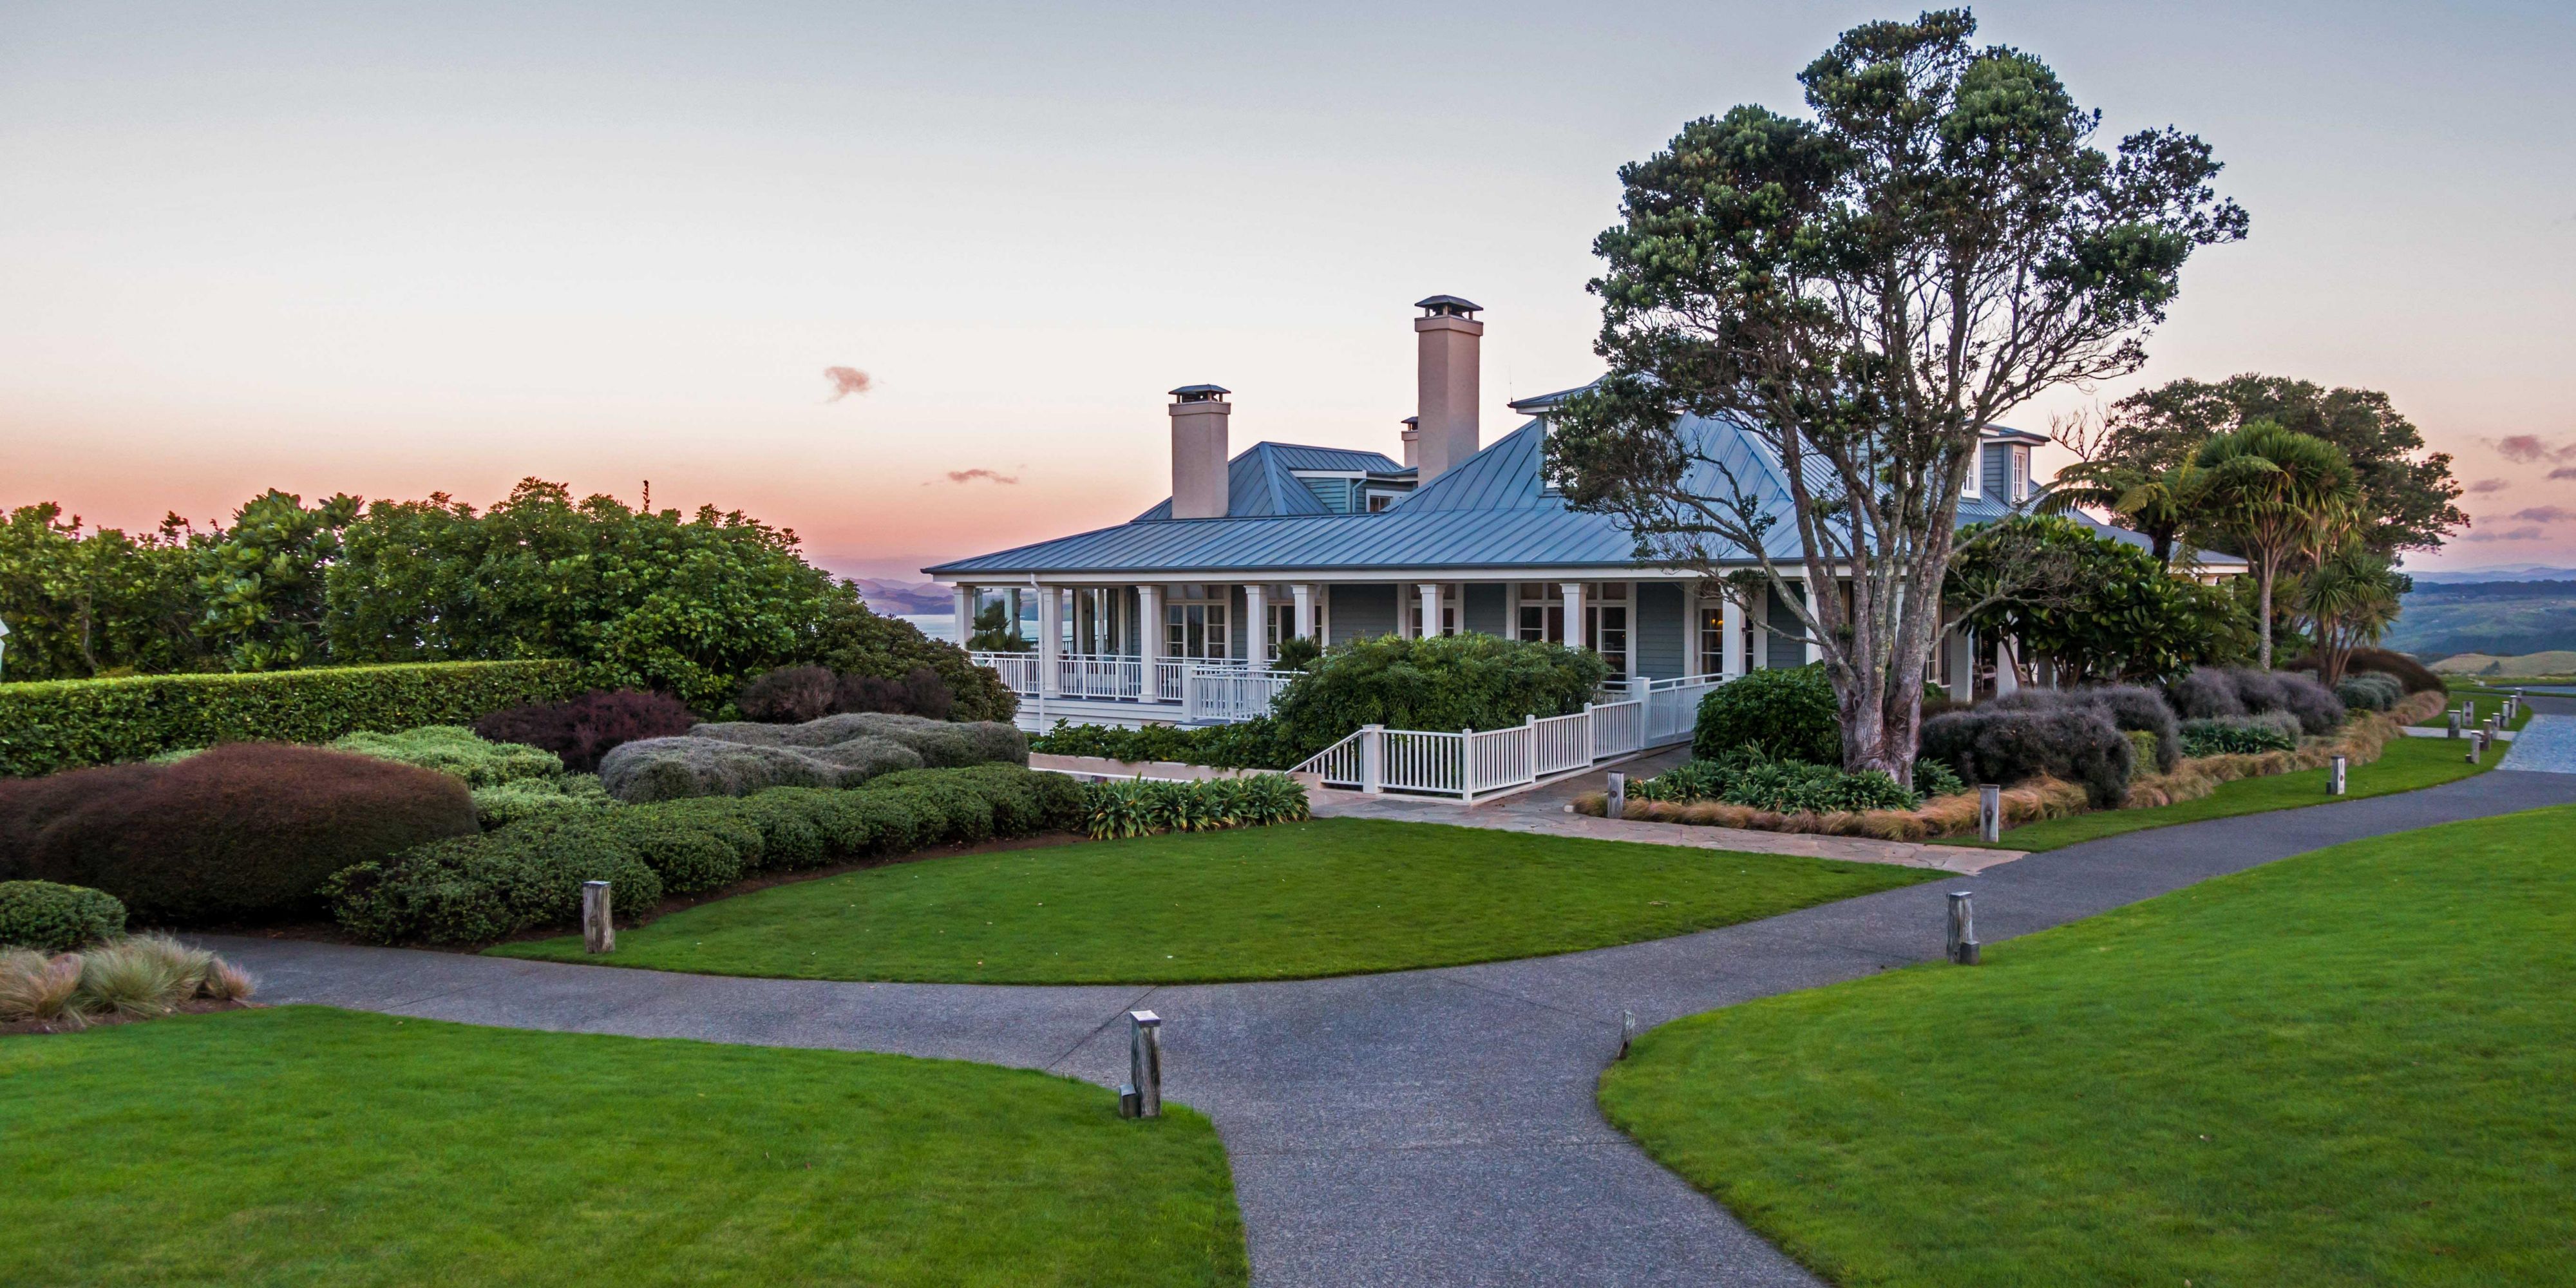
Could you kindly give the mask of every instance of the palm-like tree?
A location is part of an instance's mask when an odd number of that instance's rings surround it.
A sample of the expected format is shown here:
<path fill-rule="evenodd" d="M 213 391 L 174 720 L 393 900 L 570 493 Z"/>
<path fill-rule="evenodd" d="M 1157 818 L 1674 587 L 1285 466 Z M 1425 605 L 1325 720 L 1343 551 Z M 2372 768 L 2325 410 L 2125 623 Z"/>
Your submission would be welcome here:
<path fill-rule="evenodd" d="M 2080 462 L 2059 472 L 2036 508 L 2042 514 L 2060 515 L 2081 507 L 2108 511 L 2121 525 L 2149 537 L 2154 558 L 2170 567 L 2175 538 L 2194 521 L 2213 475 L 2191 461 L 2156 471 L 2129 460 L 2106 459 Z"/>
<path fill-rule="evenodd" d="M 2318 551 L 2328 534 L 2347 524 L 2360 497 L 2356 475 L 2344 451 L 2325 440 L 2285 429 L 2273 421 L 2258 420 L 2204 442 L 2192 462 L 2210 476 L 2201 492 L 2197 522 L 2234 541 L 2256 571 L 2260 604 L 2259 664 L 2268 670 L 2273 662 L 2272 608 L 2275 585 L 2284 564 L 2301 553 Z"/>
<path fill-rule="evenodd" d="M 2335 552 L 2298 577 L 2291 596 L 2296 611 L 2309 620 L 2316 632 L 2320 679 L 2330 687 L 2340 682 L 2354 649 L 2377 641 L 2396 618 L 2408 579 L 2391 568 L 2389 560 L 2370 551 L 2357 537 L 2348 537 Z"/>

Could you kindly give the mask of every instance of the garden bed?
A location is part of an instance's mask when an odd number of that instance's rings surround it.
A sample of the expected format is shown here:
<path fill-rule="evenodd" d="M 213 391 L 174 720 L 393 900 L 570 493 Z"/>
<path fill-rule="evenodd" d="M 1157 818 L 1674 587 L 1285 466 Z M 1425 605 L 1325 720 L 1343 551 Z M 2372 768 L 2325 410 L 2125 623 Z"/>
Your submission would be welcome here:
<path fill-rule="evenodd" d="M 2324 768 L 2339 753 L 2354 767 L 2373 762 L 2406 725 L 2440 710 L 2444 694 L 2422 693 L 2409 696 L 2389 713 L 2356 713 L 2335 735 L 2307 739 L 2294 750 L 2183 759 L 2173 771 L 2133 778 L 2120 810 L 2157 808 L 2206 796 L 2228 781 Z M 1770 831 L 1873 837 L 1886 840 L 1921 841 L 1973 836 L 1978 825 L 1978 797 L 1972 792 L 1935 798 L 1912 810 L 1818 813 L 1782 813 L 1712 801 L 1676 802 L 1628 799 L 1624 819 Z M 2010 786 L 2002 792 L 2003 825 L 2008 828 L 2088 812 L 2088 794 L 2079 784 L 2043 777 Z M 1594 792 L 1576 797 L 1572 809 L 1599 817 L 1606 813 L 1606 793 Z"/>

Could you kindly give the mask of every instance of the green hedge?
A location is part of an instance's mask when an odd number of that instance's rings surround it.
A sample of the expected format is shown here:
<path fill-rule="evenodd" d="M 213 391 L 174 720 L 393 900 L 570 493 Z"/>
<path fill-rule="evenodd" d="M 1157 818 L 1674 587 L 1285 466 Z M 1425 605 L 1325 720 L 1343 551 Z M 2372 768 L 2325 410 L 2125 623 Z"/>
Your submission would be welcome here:
<path fill-rule="evenodd" d="M 914 770 L 888 774 L 854 789 L 778 787 L 743 797 L 701 797 L 535 817 L 474 837 L 417 847 L 382 863 L 361 864 L 337 875 L 328 887 L 338 918 L 354 935 L 377 942 L 478 942 L 577 920 L 579 884 L 587 879 L 609 879 L 621 921 L 648 918 L 664 895 L 716 890 L 748 875 L 812 868 L 849 859 L 898 855 L 930 846 L 1081 827 L 1083 788 L 1069 777 L 993 763 L 967 768 Z"/>
<path fill-rule="evenodd" d="M 491 711 L 523 703 L 563 699 L 576 691 L 578 667 L 567 661 L 426 663 L 249 673 L 173 675 L 0 684 L 0 776 L 28 777 L 92 765 L 140 760 L 168 751 L 225 742 L 264 741 L 320 744 L 360 731 L 394 732 L 434 724 L 466 724 Z"/>

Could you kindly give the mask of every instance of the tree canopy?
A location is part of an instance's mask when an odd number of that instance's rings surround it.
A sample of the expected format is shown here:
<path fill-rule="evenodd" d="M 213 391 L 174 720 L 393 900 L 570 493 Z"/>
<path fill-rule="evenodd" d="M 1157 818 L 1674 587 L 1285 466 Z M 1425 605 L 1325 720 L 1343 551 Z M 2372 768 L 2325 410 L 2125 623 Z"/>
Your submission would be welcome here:
<path fill-rule="evenodd" d="M 2195 665 L 2232 661 L 2241 656 L 2253 633 L 2250 618 L 2228 590 L 2173 575 L 2154 553 L 2098 533 L 2073 518 L 2021 516 L 2002 522 L 1997 540 L 1968 543 L 1950 569 L 1948 599 L 1962 614 L 1958 622 L 1984 639 L 2014 639 L 2023 658 L 2045 659 L 2071 681 L 2162 683 Z M 2046 570 L 2037 577 L 2017 575 L 2034 567 Z"/>
<path fill-rule="evenodd" d="M 2202 140 L 2172 129 L 2137 131 L 2108 153 L 2092 143 L 2099 122 L 2037 57 L 2005 45 L 1974 46 L 1975 22 L 1964 9 L 1854 27 L 1802 72 L 1809 120 L 1748 104 L 1687 124 L 1666 149 L 1621 169 L 1623 221 L 1597 238 L 1607 376 L 1561 409 L 1548 442 L 1550 473 L 1573 505 L 1617 515 L 1635 535 L 1640 558 L 1717 577 L 1729 560 L 1753 558 L 1759 574 L 1725 583 L 1740 598 L 1766 588 L 1792 609 L 1834 683 L 1844 724 L 1846 767 L 1911 776 L 1925 663 L 1936 639 L 1958 508 L 1985 429 L 2047 388 L 2135 371 L 2195 249 L 2243 237 L 2247 216 L 2209 186 L 2219 167 Z M 1676 424 L 1676 412 L 1740 423 L 1764 442 L 1793 506 L 1786 519 L 1757 503 L 1755 482 Z M 1794 595 L 1790 582 L 1827 587 L 1847 576 L 1849 594 Z"/>

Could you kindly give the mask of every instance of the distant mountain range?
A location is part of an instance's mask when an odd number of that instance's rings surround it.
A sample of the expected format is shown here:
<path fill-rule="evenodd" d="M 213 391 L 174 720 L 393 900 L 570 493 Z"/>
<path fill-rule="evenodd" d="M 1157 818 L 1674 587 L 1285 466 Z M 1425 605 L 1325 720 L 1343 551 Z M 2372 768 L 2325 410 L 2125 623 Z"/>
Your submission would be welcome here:
<path fill-rule="evenodd" d="M 2576 580 L 2576 569 L 2536 565 L 2509 565 L 2479 569 L 2408 571 L 2418 585 L 2456 585 L 2501 582 L 2560 581 Z"/>
<path fill-rule="evenodd" d="M 2383 645 L 2430 660 L 2466 653 L 2512 656 L 2576 648 L 2576 573 L 2557 569 L 2530 569 L 2523 580 L 2431 581 L 2428 574 L 2416 574 L 2417 588 L 2402 599 L 2400 615 Z M 2531 575 L 2558 572 L 2558 578 Z"/>
<path fill-rule="evenodd" d="M 863 599 L 871 609 L 884 614 L 920 614 L 953 612 L 954 601 L 951 588 L 936 583 L 867 578 L 853 578 L 853 583 L 860 589 Z"/>

